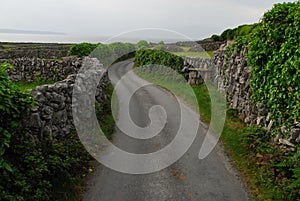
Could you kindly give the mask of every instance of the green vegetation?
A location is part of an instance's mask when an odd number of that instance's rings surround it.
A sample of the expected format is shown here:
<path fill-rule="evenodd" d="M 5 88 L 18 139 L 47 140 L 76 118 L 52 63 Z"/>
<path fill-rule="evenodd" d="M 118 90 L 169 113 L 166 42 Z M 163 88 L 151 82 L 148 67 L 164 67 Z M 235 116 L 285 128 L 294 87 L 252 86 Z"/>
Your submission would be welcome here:
<path fill-rule="evenodd" d="M 266 200 L 300 200 L 300 161 L 299 144 L 292 148 L 296 151 L 287 152 L 276 144 L 273 140 L 281 125 L 285 124 L 289 128 L 293 128 L 295 122 L 299 122 L 300 96 L 300 87 L 299 83 L 300 77 L 299 64 L 300 52 L 299 45 L 300 1 L 291 3 L 276 4 L 273 9 L 266 13 L 260 23 L 248 26 L 241 26 L 233 31 L 228 30 L 223 33 L 222 40 L 235 38 L 235 42 L 227 50 L 227 58 L 230 58 L 232 53 L 240 51 L 243 45 L 249 45 L 248 61 L 252 68 L 252 81 L 251 85 L 256 103 L 263 103 L 272 114 L 275 122 L 275 129 L 270 132 L 254 126 L 247 126 L 238 119 L 236 110 L 227 109 L 227 115 L 223 132 L 221 136 L 222 141 L 239 171 L 243 174 L 250 190 L 253 199 L 261 201 Z M 208 123 L 211 117 L 210 98 L 206 86 L 192 86 L 198 101 L 200 113 L 202 120 Z M 142 77 L 152 82 L 164 86 L 168 83 L 159 82 L 148 74 L 138 74 Z M 188 102 L 189 96 L 181 97 L 184 101 Z M 150 61 L 150 58 L 144 58 L 144 60 Z M 177 96 L 181 96 L 181 93 L 176 93 Z"/>
<path fill-rule="evenodd" d="M 133 44 L 129 43 L 115 42 L 116 43 L 107 44 L 109 45 L 98 43 L 99 44 L 84 43 L 76 44 L 71 46 L 68 53 L 69 56 L 74 55 L 76 55 L 80 57 L 87 56 L 91 54 L 92 58 L 93 56 L 100 59 L 101 61 L 106 57 L 116 56 L 117 58 L 124 55 L 135 51 L 137 47 Z"/>
<path fill-rule="evenodd" d="M 271 138 L 264 129 L 253 126 L 246 126 L 243 122 L 238 119 L 236 110 L 228 109 L 224 129 L 221 136 L 221 140 L 232 159 L 235 165 L 243 175 L 251 192 L 253 199 L 261 201 L 268 200 L 299 200 L 299 172 L 297 178 L 297 170 L 289 169 L 295 165 L 295 161 L 299 161 L 299 152 L 292 156 L 285 156 L 282 150 L 273 143 Z M 199 103 L 199 108 L 201 117 L 204 122 L 209 122 L 211 113 L 210 108 L 210 98 L 206 87 L 202 85 L 203 86 L 192 86 Z M 286 174 L 287 171 L 290 175 L 288 178 Z"/>
<path fill-rule="evenodd" d="M 240 136 L 234 136 L 245 142 L 246 151 L 252 158 L 250 164 L 242 167 L 249 179 L 249 183 L 253 193 L 257 198 L 257 200 L 299 200 L 300 190 L 300 162 L 299 145 L 296 145 L 293 152 L 286 153 L 273 142 L 274 137 L 279 132 L 282 125 L 290 129 L 294 127 L 296 122 L 299 122 L 300 112 L 300 73 L 299 69 L 300 53 L 299 45 L 300 41 L 299 33 L 300 21 L 300 1 L 292 3 L 275 4 L 272 10 L 265 13 L 260 23 L 254 25 L 252 29 L 248 27 L 244 34 L 238 34 L 235 41 L 227 50 L 227 63 L 232 53 L 240 51 L 242 46 L 248 45 L 248 63 L 251 67 L 252 80 L 251 85 L 254 102 L 263 104 L 271 114 L 271 117 L 274 122 L 273 130 L 268 133 L 259 128 L 247 127 L 245 132 Z M 232 151 L 231 155 L 237 155 L 236 151 Z M 238 150 L 237 146 L 232 150 Z M 281 136 L 285 138 L 290 136 Z"/>
<path fill-rule="evenodd" d="M 71 46 L 68 53 L 69 56 L 76 55 L 80 57 L 87 56 L 98 46 L 98 44 L 84 43 L 79 43 L 81 44 L 76 44 Z"/>
<path fill-rule="evenodd" d="M 246 126 L 243 122 L 239 120 L 236 110 L 227 109 L 226 121 L 225 122 L 224 129 L 221 136 L 221 140 L 234 163 L 237 168 L 243 175 L 251 192 L 253 200 L 265 201 L 266 200 L 299 200 L 299 172 L 296 170 L 289 170 L 289 168 L 295 165 L 295 161 L 299 161 L 299 152 L 292 156 L 285 156 L 282 150 L 272 142 L 271 138 L 264 129 L 254 126 Z M 211 114 L 210 97 L 206 86 L 201 85 L 199 86 L 193 86 L 193 89 L 198 101 L 200 114 L 202 120 L 207 123 L 210 123 Z M 286 174 L 288 170 L 290 177 L 288 178 Z M 290 176 L 295 175 L 295 177 Z"/>
<path fill-rule="evenodd" d="M 136 52 L 135 61 L 135 65 L 137 66 L 150 65 L 154 64 L 171 67 L 173 69 L 180 73 L 181 72 L 181 68 L 183 65 L 183 59 L 180 57 L 165 51 L 158 50 L 142 49 L 141 49 Z"/>
<path fill-rule="evenodd" d="M 241 25 L 236 28 L 232 29 L 228 29 L 221 33 L 223 34 L 219 35 L 216 35 L 216 34 L 212 36 L 211 37 L 210 39 L 214 41 L 219 41 L 232 40 L 240 36 L 245 36 L 252 32 L 256 29 L 257 25 L 257 23 L 249 25 Z"/>
<path fill-rule="evenodd" d="M 100 126 L 105 136 L 109 139 L 113 138 L 112 137 L 113 131 L 114 133 L 115 124 L 111 109 L 111 104 L 113 92 L 114 88 L 113 87 L 111 83 L 108 88 L 107 98 L 103 104 L 96 103 L 95 109 L 96 107 L 96 115 Z"/>
<path fill-rule="evenodd" d="M 262 103 L 270 113 L 275 126 L 271 133 L 265 134 L 268 138 L 274 137 L 279 131 L 281 126 L 285 125 L 287 129 L 292 129 L 296 123 L 300 121 L 300 51 L 299 47 L 300 41 L 299 33 L 300 21 L 300 1 L 292 3 L 284 3 L 274 5 L 273 9 L 264 14 L 261 22 L 255 32 L 246 38 L 249 45 L 248 61 L 251 68 L 252 79 L 251 86 L 255 103 Z M 276 185 L 275 192 L 279 196 L 284 200 L 296 200 L 300 194 L 300 162 L 299 145 L 295 147 L 295 151 L 288 154 L 288 156 L 273 148 L 272 144 L 270 144 L 270 140 L 266 139 L 264 147 L 258 145 L 254 148 L 261 148 L 262 155 L 271 154 L 270 159 L 266 161 L 268 170 L 269 179 Z"/>
<path fill-rule="evenodd" d="M 251 86 L 253 90 L 253 97 L 256 103 L 261 103 L 266 106 L 268 111 L 272 113 L 272 118 L 275 122 L 276 126 L 280 126 L 283 124 L 290 127 L 296 122 L 300 122 L 300 37 L 300 1 L 293 3 L 276 4 L 273 9 L 266 13 L 249 43 L 249 52 L 248 56 L 251 69 L 252 79 Z"/>
<path fill-rule="evenodd" d="M 30 94 L 9 80 L 5 69 L 12 66 L 7 63 L 3 63 L 0 67 L 0 169 L 0 200 L 41 200 L 45 201 L 50 200 L 77 200 L 84 188 L 82 187 L 84 176 L 93 169 L 91 167 L 92 158 L 86 151 L 80 141 L 75 131 L 70 133 L 67 139 L 57 142 L 53 142 L 50 137 L 44 134 L 42 141 L 38 141 L 35 137 L 30 135 L 22 126 L 26 112 L 35 104 L 33 99 Z M 111 112 L 107 106 L 110 102 L 109 98 L 106 103 L 96 109 L 106 114 L 101 117 L 103 128 L 106 135 L 110 136 L 113 128 L 113 122 Z M 110 94 L 112 91 L 110 86 Z"/>
<path fill-rule="evenodd" d="M 156 45 L 160 46 L 165 45 L 164 41 L 161 41 Z"/>
<path fill-rule="evenodd" d="M 147 48 L 151 46 L 150 45 L 146 40 L 142 40 L 140 41 L 136 44 L 136 47 L 139 49 L 143 48 Z"/>
<path fill-rule="evenodd" d="M 116 43 L 107 44 L 109 45 L 99 43 L 97 44 L 84 43 L 76 44 L 70 47 L 70 49 L 68 53 L 68 55 L 76 55 L 81 57 L 88 56 L 94 57 L 99 59 L 104 66 L 108 66 L 112 64 L 120 61 L 125 59 L 134 57 L 134 54 L 136 50 L 136 46 L 134 44 L 128 43 L 114 42 Z"/>

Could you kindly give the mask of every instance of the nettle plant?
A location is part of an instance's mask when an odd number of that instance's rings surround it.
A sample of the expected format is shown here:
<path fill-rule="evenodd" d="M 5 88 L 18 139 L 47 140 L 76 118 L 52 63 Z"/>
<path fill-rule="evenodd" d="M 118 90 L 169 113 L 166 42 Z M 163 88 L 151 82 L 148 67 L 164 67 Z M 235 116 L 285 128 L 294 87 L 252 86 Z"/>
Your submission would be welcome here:
<path fill-rule="evenodd" d="M 272 115 L 275 125 L 279 126 L 283 124 L 291 128 L 295 125 L 296 122 L 300 122 L 300 35 L 300 1 L 292 3 L 275 4 L 272 10 L 265 13 L 249 44 L 248 62 L 252 68 L 252 80 L 251 85 L 253 92 L 253 98 L 255 102 L 264 104 Z"/>

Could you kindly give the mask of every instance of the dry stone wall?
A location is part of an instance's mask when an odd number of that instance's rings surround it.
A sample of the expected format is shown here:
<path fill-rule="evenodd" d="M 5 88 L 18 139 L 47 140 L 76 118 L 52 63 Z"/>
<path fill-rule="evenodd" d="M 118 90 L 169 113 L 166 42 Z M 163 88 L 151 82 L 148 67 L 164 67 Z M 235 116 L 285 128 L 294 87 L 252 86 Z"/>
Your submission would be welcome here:
<path fill-rule="evenodd" d="M 73 115 L 72 110 L 72 101 L 78 101 L 72 97 L 73 93 L 74 86 L 78 88 L 79 86 L 75 82 L 76 76 L 86 77 L 86 74 L 80 74 L 73 74 L 69 76 L 64 80 L 56 83 L 52 85 L 45 85 L 37 87 L 31 91 L 31 93 L 37 102 L 37 105 L 31 109 L 29 115 L 28 113 L 29 118 L 27 119 L 26 126 L 30 134 L 35 137 L 36 140 L 41 141 L 48 139 L 54 141 L 58 141 L 66 139 L 70 133 L 70 132 L 75 131 Z M 107 92 L 109 81 L 107 73 L 105 70 L 103 70 L 92 72 L 101 78 L 99 84 L 95 93 L 95 99 L 100 105 L 105 100 L 107 96 Z M 96 79 L 89 79 L 89 82 L 94 82 L 99 81 Z M 89 94 L 94 92 L 85 91 L 85 93 Z M 86 88 L 79 90 L 86 90 Z"/>
<path fill-rule="evenodd" d="M 181 70 L 188 75 L 188 82 L 191 84 L 198 84 L 203 83 L 203 81 L 215 84 L 219 90 L 223 90 L 226 96 L 227 101 L 230 107 L 237 110 L 241 120 L 248 124 L 256 124 L 271 127 L 270 114 L 266 111 L 264 107 L 260 105 L 257 108 L 252 102 L 252 91 L 250 85 L 251 74 L 250 67 L 247 63 L 247 47 L 245 46 L 238 52 L 233 53 L 229 59 L 226 53 L 226 46 L 229 44 L 224 44 L 215 51 L 215 59 L 205 58 L 198 58 L 184 57 L 184 68 Z"/>
<path fill-rule="evenodd" d="M 223 45 L 219 50 L 215 52 L 215 57 L 214 61 L 216 70 L 218 75 L 216 78 L 216 82 L 218 83 L 219 89 L 223 88 L 225 91 L 226 98 L 231 108 L 236 109 L 241 120 L 248 124 L 256 124 L 268 127 L 270 123 L 270 115 L 262 105 L 259 105 L 257 108 L 252 102 L 252 90 L 250 86 L 251 74 L 251 68 L 247 63 L 247 59 L 246 55 L 248 50 L 247 51 L 247 46 L 243 46 L 240 51 L 235 51 L 228 59 L 228 55 L 226 53 L 226 45 Z"/>
<path fill-rule="evenodd" d="M 0 59 L 13 59 L 22 57 L 26 57 L 33 58 L 33 57 L 38 58 L 59 58 L 67 56 L 69 48 L 69 46 L 67 45 L 60 45 L 56 44 L 58 45 L 43 45 L 39 46 L 35 45 L 36 46 L 20 47 L 16 47 L 10 48 L 0 49 Z"/>
<path fill-rule="evenodd" d="M 17 68 L 13 71 L 9 71 L 10 78 L 14 81 L 32 82 L 37 80 L 36 74 L 39 74 L 41 79 L 49 81 L 56 79 L 61 80 L 54 84 L 38 86 L 30 91 L 36 101 L 36 105 L 32 108 L 30 110 L 23 123 L 23 127 L 38 141 L 50 140 L 57 141 L 67 139 L 70 132 L 75 130 L 72 113 L 72 107 L 73 101 L 77 101 L 77 98 L 73 99 L 73 91 L 74 87 L 86 94 L 95 94 L 95 99 L 100 105 L 107 97 L 107 92 L 109 84 L 109 80 L 107 72 L 103 67 L 103 65 L 96 59 L 71 57 L 73 58 L 66 58 L 61 61 L 40 59 L 22 58 L 9 61 Z M 75 81 L 78 77 L 85 78 L 86 84 L 82 86 L 75 84 Z M 84 86 L 90 86 L 97 82 L 96 91 L 89 91 L 90 88 Z M 81 69 L 89 69 L 86 73 Z M 88 68 L 90 66 L 93 68 Z"/>
<path fill-rule="evenodd" d="M 256 105 L 252 102 L 252 90 L 250 85 L 251 77 L 251 68 L 247 62 L 247 55 L 248 49 L 246 45 L 243 46 L 240 51 L 234 51 L 229 58 L 228 54 L 226 52 L 226 48 L 228 44 L 223 44 L 219 50 L 215 52 L 215 57 L 214 62 L 217 75 L 215 78 L 215 82 L 220 89 L 224 90 L 226 97 L 228 104 L 229 102 L 230 107 L 237 110 L 240 119 L 247 124 L 256 124 L 266 128 L 270 131 L 273 126 L 273 122 L 271 118 L 271 114 L 268 112 L 264 106 L 260 104 Z M 289 147 L 294 145 L 292 143 L 300 143 L 300 125 L 296 128 L 289 131 L 285 129 L 283 124 L 281 128 L 281 133 L 285 134 L 285 136 L 289 136 L 288 139 L 280 139 L 281 134 L 279 132 L 274 141 Z"/>
<path fill-rule="evenodd" d="M 198 58 L 188 57 L 184 57 L 184 66 L 182 70 L 183 74 L 184 72 L 188 78 L 188 83 L 194 85 L 203 83 L 205 79 L 205 82 L 209 82 L 213 81 L 215 76 L 214 63 L 213 59 L 209 58 Z"/>
<path fill-rule="evenodd" d="M 82 58 L 74 57 L 65 57 L 60 60 L 52 59 L 47 59 L 33 58 L 21 57 L 23 58 L 9 59 L 4 59 L 0 60 L 0 63 L 4 62 L 8 62 L 12 64 L 15 68 L 14 70 L 8 69 L 8 74 L 9 78 L 13 81 L 20 82 L 25 82 L 46 81 L 57 81 L 65 79 L 68 75 L 77 73 L 77 71 L 81 68 L 82 62 Z"/>

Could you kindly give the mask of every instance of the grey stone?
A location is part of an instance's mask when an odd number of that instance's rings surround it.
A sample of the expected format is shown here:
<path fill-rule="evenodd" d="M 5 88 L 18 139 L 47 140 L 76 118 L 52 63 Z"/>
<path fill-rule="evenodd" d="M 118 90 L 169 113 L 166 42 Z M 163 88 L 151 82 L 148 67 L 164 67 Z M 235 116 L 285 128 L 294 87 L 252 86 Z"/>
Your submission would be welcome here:
<path fill-rule="evenodd" d="M 290 133 L 290 136 L 289 141 L 291 142 L 295 142 L 296 140 L 300 135 L 300 129 L 298 128 L 294 128 L 296 129 L 292 129 Z"/>
<path fill-rule="evenodd" d="M 289 140 L 283 139 L 279 139 L 279 143 L 282 144 L 292 147 L 296 146 L 295 145 L 288 141 Z"/>
<path fill-rule="evenodd" d="M 269 123 L 268 128 L 267 126 L 267 131 L 270 132 L 273 125 L 273 121 L 271 120 Z"/>
<path fill-rule="evenodd" d="M 35 128 L 41 128 L 43 124 L 42 123 L 39 113 L 32 113 L 29 118 L 28 123 L 28 127 Z"/>
<path fill-rule="evenodd" d="M 49 106 L 44 106 L 41 112 L 42 112 L 41 118 L 42 116 L 43 119 L 47 119 L 48 120 L 52 118 L 53 112 L 53 108 Z"/>

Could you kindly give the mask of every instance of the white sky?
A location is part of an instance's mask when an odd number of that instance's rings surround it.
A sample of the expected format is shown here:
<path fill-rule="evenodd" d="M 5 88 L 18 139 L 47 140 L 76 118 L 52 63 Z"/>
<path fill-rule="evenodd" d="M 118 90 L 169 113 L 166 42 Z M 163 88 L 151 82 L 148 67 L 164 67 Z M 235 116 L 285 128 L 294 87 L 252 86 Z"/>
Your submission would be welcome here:
<path fill-rule="evenodd" d="M 258 22 L 264 12 L 272 8 L 273 3 L 284 2 L 281 0 L 146 0 L 43 0 L 0 0 L 0 28 L 5 29 L 37 30 L 44 31 L 62 32 L 69 35 L 94 36 L 111 36 L 135 29 L 148 28 L 159 28 L 168 29 L 179 32 L 195 39 L 199 39 L 204 38 L 216 33 L 219 34 L 225 29 L 248 23 Z M 148 33 L 144 33 L 146 38 Z"/>

